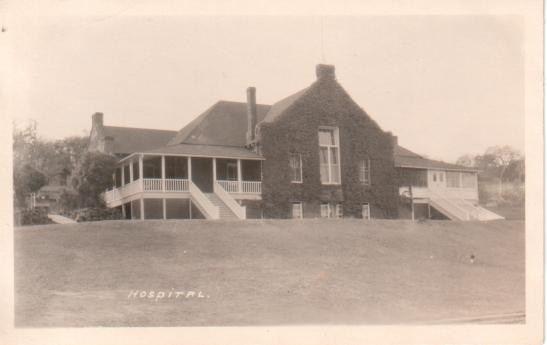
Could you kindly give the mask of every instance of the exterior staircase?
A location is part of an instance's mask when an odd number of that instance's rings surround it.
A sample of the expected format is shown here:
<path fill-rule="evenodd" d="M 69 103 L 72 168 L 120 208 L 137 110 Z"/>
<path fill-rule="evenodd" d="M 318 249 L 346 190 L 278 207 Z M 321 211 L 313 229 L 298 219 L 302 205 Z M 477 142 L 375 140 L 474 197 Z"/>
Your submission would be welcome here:
<path fill-rule="evenodd" d="M 430 205 L 449 218 L 449 219 L 454 220 L 466 221 L 471 220 L 485 221 L 490 220 L 504 219 L 505 218 L 497 214 L 464 199 L 447 198 L 437 195 L 432 195 L 429 201 Z"/>
<path fill-rule="evenodd" d="M 204 193 L 204 194 L 211 202 L 211 203 L 219 208 L 219 218 L 222 219 L 239 219 L 224 202 L 214 193 Z"/>

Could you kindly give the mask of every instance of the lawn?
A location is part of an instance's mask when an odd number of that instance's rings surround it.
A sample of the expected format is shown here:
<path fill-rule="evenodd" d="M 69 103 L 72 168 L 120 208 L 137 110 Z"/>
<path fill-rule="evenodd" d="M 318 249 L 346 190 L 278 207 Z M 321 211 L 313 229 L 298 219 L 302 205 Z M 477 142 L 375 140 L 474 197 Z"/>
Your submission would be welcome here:
<path fill-rule="evenodd" d="M 16 327 L 120 326 L 199 326 L 250 325 L 425 323 L 511 313 L 524 313 L 524 221 L 498 221 L 483 223 L 462 223 L 447 221 L 416 223 L 405 221 L 317 220 L 272 221 L 112 221 L 63 225 L 21 227 L 15 229 Z M 146 297 L 139 296 L 145 290 Z"/>

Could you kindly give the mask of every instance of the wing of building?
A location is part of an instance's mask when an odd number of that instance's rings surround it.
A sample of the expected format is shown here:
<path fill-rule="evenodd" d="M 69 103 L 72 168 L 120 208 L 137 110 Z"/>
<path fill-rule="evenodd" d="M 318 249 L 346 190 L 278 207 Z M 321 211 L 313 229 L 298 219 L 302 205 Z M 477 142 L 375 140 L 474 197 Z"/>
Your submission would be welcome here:
<path fill-rule="evenodd" d="M 336 79 L 334 66 L 318 65 L 316 69 L 317 79 L 309 86 L 271 105 L 257 104 L 255 87 L 247 88 L 247 102 L 218 101 L 178 131 L 105 126 L 103 113 L 93 114 L 89 149 L 119 157 L 119 165 L 113 176 L 113 187 L 103 195 L 107 206 L 120 208 L 127 219 L 178 219 L 201 218 L 214 219 L 348 217 L 368 219 L 373 218 L 429 218 L 463 220 L 495 219 L 500 217 L 478 206 L 477 170 L 471 168 L 428 159 L 399 145 L 396 136 L 383 130 L 350 96 Z"/>

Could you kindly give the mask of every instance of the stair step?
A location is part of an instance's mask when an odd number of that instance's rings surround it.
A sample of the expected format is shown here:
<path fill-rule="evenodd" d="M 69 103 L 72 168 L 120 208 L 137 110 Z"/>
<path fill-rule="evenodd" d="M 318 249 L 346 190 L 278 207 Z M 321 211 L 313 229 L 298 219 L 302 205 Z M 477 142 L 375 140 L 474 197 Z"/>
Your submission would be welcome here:
<path fill-rule="evenodd" d="M 216 194 L 212 193 L 204 193 L 206 197 L 210 200 L 213 205 L 218 207 L 219 209 L 219 214 L 221 219 L 236 219 L 237 217 L 231 210 Z"/>

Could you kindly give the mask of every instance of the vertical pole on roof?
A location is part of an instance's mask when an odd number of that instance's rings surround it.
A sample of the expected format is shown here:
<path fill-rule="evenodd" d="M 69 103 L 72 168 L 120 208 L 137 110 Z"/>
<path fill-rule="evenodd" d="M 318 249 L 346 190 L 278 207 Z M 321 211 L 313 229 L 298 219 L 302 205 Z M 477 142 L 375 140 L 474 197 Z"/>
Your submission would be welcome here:
<path fill-rule="evenodd" d="M 139 171 L 140 187 L 140 191 L 142 192 L 144 191 L 143 184 L 144 179 L 143 170 L 143 154 L 140 154 L 139 157 Z M 142 213 L 141 214 L 142 216 Z"/>
<path fill-rule="evenodd" d="M 237 170 L 238 188 L 238 192 L 241 193 L 242 191 L 242 174 L 241 169 L 242 165 L 241 163 L 241 159 L 238 159 L 237 162 Z"/>
<path fill-rule="evenodd" d="M 161 155 L 161 171 L 162 187 L 162 191 L 165 192 L 165 176 L 166 178 L 165 169 L 165 156 L 163 155 Z"/>
<path fill-rule="evenodd" d="M 216 161 L 216 158 L 213 158 L 213 182 L 215 185 L 217 178 Z"/>

